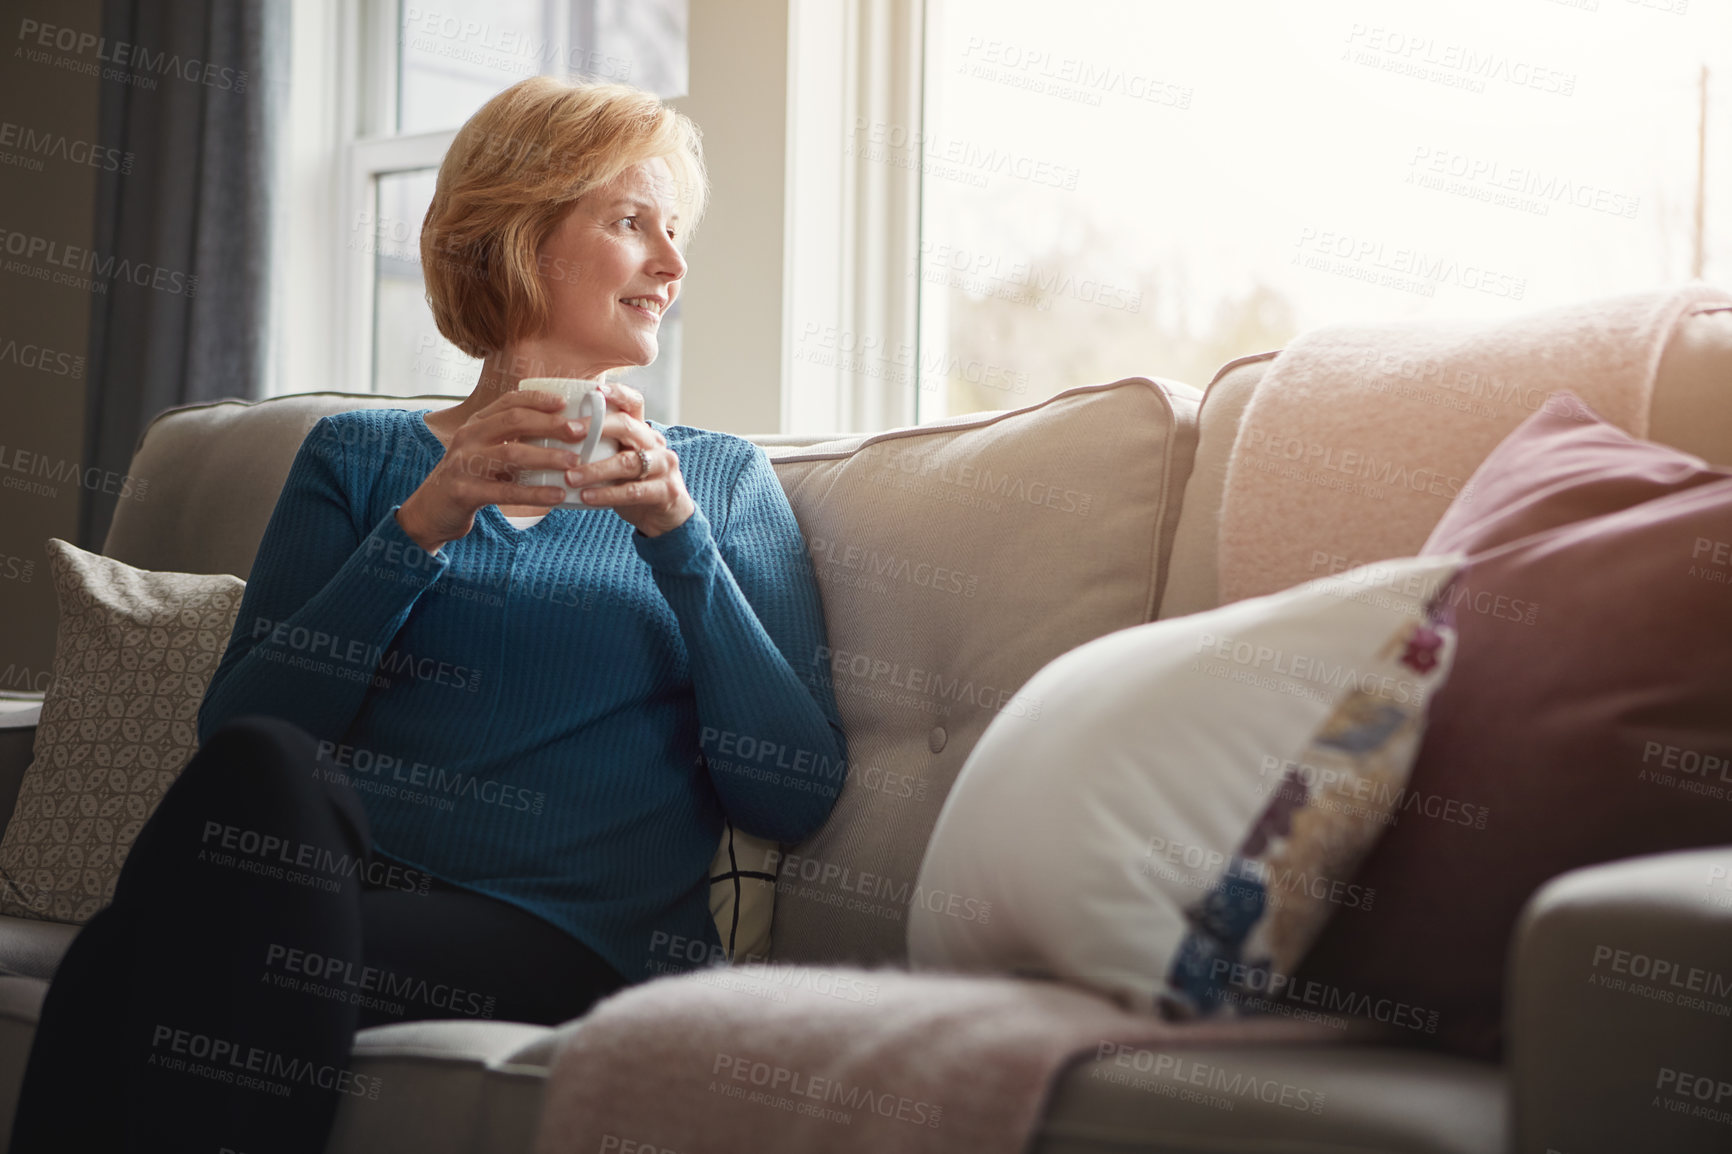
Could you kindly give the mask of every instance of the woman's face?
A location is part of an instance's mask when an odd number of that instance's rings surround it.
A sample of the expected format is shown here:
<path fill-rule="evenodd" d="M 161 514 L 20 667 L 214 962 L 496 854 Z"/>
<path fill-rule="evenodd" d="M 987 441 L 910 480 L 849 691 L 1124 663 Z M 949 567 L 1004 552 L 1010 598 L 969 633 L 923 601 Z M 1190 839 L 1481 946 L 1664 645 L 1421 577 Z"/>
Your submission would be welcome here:
<path fill-rule="evenodd" d="M 546 330 L 520 350 L 532 363 L 546 367 L 535 375 L 575 375 L 591 379 L 610 369 L 651 364 L 657 355 L 660 317 L 676 298 L 687 266 L 675 242 L 678 234 L 674 180 L 667 164 L 659 158 L 637 164 L 579 199 L 540 247 L 539 270 L 550 305 Z"/>

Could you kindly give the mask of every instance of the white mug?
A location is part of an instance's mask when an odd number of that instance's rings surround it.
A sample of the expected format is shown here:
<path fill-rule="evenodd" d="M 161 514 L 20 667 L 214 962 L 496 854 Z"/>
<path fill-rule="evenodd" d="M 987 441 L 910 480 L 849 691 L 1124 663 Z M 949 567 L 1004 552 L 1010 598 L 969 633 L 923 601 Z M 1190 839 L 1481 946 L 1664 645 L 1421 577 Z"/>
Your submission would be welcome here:
<path fill-rule="evenodd" d="M 518 389 L 548 392 L 561 397 L 565 402 L 562 418 L 566 420 L 589 420 L 587 435 L 581 444 L 548 437 L 528 438 L 525 443 L 541 447 L 574 449 L 585 465 L 616 455 L 618 447 L 614 438 L 601 435 L 602 422 L 607 410 L 606 396 L 596 391 L 601 380 L 542 377 L 524 379 L 519 382 Z M 533 486 L 554 486 L 564 490 L 565 498 L 556 508 L 594 508 L 582 501 L 578 493 L 584 486 L 574 487 L 565 483 L 564 469 L 526 469 L 520 475 L 521 483 Z"/>

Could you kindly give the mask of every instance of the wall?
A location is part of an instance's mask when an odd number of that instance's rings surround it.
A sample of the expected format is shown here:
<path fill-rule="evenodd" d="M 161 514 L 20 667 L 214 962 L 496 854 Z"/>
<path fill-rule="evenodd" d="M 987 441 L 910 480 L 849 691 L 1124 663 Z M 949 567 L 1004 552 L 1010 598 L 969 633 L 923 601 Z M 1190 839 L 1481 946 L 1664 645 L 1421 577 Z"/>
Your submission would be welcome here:
<path fill-rule="evenodd" d="M 100 80 L 47 63 L 29 61 L 19 30 L 25 20 L 95 32 L 101 23 L 98 0 L 5 0 L 0 5 L 0 40 L 6 62 L 0 69 L 0 241 L 0 539 L 0 690 L 45 689 L 51 672 L 57 608 L 43 544 L 50 537 L 74 539 L 81 491 L 76 482 L 43 478 L 71 474 L 82 453 L 86 345 L 92 299 L 83 288 L 44 282 L 23 271 L 53 269 L 41 253 L 30 257 L 31 237 L 62 246 L 89 247 L 92 231 L 97 169 L 74 161 L 96 139 Z M 20 487 L 40 484 L 42 493 Z"/>
<path fill-rule="evenodd" d="M 739 433 L 780 432 L 783 426 L 786 155 L 789 0 L 735 0 L 731 4 L 693 3 L 690 9 L 689 95 L 670 102 L 701 125 L 712 193 L 708 214 L 692 241 L 690 270 L 683 288 L 681 423 Z"/>

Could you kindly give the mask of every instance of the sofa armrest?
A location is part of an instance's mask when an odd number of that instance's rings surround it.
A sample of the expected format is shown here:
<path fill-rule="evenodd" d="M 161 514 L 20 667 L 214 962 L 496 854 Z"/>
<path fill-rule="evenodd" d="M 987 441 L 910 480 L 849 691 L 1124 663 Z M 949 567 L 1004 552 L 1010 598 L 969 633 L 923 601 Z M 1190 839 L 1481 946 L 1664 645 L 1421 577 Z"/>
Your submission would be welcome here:
<path fill-rule="evenodd" d="M 13 716 L 5 719 L 6 724 L 0 724 L 0 830 L 4 829 L 13 812 L 24 774 L 33 759 L 33 750 L 36 733 L 35 717 L 31 717 L 28 724 L 21 724 L 24 718 Z"/>
<path fill-rule="evenodd" d="M 1506 1017 L 1514 1141 L 1510 1149 L 1521 1154 L 1562 1154 L 1663 1149 L 1676 1154 L 1726 1150 L 1732 1138 L 1732 903 L 1732 846 L 1624 860 L 1568 873 L 1549 882 L 1530 900 L 1516 933 Z"/>

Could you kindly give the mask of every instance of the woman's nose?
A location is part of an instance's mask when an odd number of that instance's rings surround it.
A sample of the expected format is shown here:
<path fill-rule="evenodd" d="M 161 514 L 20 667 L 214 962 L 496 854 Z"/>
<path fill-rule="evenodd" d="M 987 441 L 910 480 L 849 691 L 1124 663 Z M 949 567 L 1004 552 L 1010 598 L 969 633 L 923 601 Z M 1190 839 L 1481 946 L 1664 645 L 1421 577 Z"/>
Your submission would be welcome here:
<path fill-rule="evenodd" d="M 664 238 L 664 242 L 657 254 L 655 271 L 660 275 L 665 275 L 671 280 L 682 280 L 687 270 L 687 264 L 682 255 L 672 240 Z"/>

